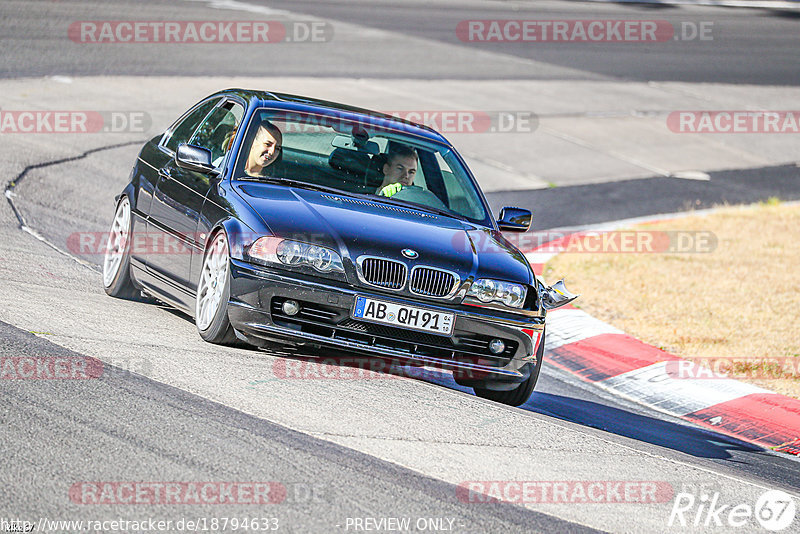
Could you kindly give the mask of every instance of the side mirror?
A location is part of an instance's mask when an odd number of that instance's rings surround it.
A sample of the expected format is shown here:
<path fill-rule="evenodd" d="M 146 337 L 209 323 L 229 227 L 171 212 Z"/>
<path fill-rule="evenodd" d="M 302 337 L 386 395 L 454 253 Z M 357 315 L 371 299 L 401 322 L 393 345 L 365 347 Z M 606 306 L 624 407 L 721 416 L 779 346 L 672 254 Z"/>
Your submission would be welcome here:
<path fill-rule="evenodd" d="M 532 212 L 526 209 L 511 207 L 504 207 L 500 212 L 499 218 L 497 222 L 500 230 L 522 232 L 528 231 L 531 225 L 532 219 Z"/>
<path fill-rule="evenodd" d="M 178 148 L 175 157 L 176 164 L 181 168 L 206 174 L 215 174 L 215 167 L 212 162 L 212 155 L 210 151 L 202 147 L 186 144 L 181 144 Z"/>
<path fill-rule="evenodd" d="M 572 293 L 568 291 L 562 279 L 555 284 L 546 287 L 542 284 L 539 286 L 540 296 L 542 300 L 543 307 L 547 310 L 555 309 L 570 303 L 580 296 Z"/>

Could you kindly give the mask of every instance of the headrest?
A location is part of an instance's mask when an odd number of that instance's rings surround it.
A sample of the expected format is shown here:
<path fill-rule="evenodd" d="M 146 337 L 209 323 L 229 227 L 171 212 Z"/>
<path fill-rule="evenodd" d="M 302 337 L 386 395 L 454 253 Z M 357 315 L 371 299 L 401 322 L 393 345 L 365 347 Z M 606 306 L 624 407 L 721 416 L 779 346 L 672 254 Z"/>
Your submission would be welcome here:
<path fill-rule="evenodd" d="M 336 169 L 344 171 L 351 174 L 364 175 L 366 169 L 370 162 L 370 155 L 365 152 L 361 152 L 344 148 L 335 148 L 329 158 L 329 162 L 330 166 Z"/>

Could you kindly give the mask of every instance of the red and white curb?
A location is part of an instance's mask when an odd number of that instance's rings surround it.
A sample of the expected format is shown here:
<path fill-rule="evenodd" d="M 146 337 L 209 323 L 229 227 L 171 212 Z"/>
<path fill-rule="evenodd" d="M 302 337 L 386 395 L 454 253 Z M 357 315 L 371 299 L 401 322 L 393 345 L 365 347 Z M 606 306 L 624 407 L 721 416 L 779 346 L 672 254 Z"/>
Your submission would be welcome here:
<path fill-rule="evenodd" d="M 554 365 L 615 394 L 729 436 L 777 451 L 800 455 L 800 401 L 756 386 L 710 373 L 707 369 L 638 340 L 578 309 L 568 307 L 548 312 L 546 346 L 547 360 Z M 526 254 L 535 272 L 541 273 L 545 262 L 556 254 L 552 242 Z"/>

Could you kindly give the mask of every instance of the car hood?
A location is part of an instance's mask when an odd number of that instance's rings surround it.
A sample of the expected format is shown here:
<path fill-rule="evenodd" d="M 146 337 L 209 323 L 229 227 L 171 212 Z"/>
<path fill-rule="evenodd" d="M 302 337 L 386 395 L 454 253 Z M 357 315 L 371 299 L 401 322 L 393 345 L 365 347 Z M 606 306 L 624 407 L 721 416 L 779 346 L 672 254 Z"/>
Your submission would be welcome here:
<path fill-rule="evenodd" d="M 532 280 L 531 270 L 525 258 L 495 230 L 453 218 L 415 209 L 359 198 L 279 185 L 252 183 L 235 187 L 243 198 L 262 219 L 274 235 L 322 245 L 338 250 L 351 269 L 359 256 L 368 255 L 403 261 L 411 267 L 418 265 L 432 266 L 457 272 L 462 280 L 472 277 L 490 277 L 530 284 Z M 402 256 L 404 248 L 418 252 L 418 258 L 411 260 Z"/>

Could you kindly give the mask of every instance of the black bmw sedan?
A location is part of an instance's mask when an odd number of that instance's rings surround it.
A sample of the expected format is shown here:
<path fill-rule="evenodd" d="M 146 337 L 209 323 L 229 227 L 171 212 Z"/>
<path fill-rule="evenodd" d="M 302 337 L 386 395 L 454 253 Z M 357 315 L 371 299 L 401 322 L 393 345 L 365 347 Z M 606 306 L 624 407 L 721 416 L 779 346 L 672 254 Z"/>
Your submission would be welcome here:
<path fill-rule="evenodd" d="M 294 95 L 233 89 L 208 96 L 179 118 L 167 131 L 144 144 L 126 187 L 118 197 L 103 268 L 104 288 L 109 295 L 128 298 L 141 292 L 193 315 L 201 338 L 212 343 L 287 344 L 352 351 L 366 356 L 450 369 L 458 383 L 472 388 L 480 396 L 515 406 L 526 402 L 534 389 L 542 363 L 546 309 L 567 302 L 569 294 L 540 284 L 524 256 L 502 236 L 501 231 L 527 231 L 532 213 L 521 208 L 505 208 L 495 221 L 477 183 L 462 158 L 444 137 L 427 127 L 368 110 Z"/>

